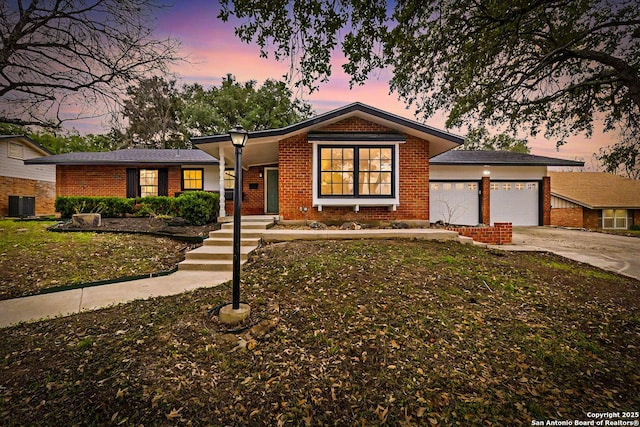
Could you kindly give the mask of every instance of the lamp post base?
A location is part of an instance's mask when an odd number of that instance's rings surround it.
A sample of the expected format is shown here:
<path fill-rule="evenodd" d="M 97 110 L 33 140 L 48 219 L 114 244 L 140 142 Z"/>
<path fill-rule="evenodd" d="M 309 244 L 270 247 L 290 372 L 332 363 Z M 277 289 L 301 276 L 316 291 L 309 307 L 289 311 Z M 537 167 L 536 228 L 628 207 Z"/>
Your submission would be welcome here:
<path fill-rule="evenodd" d="M 233 305 L 229 304 L 222 307 L 219 312 L 219 321 L 224 324 L 231 325 L 235 325 L 241 323 L 249 317 L 250 313 L 250 306 L 247 304 L 241 303 L 238 309 L 233 309 Z"/>

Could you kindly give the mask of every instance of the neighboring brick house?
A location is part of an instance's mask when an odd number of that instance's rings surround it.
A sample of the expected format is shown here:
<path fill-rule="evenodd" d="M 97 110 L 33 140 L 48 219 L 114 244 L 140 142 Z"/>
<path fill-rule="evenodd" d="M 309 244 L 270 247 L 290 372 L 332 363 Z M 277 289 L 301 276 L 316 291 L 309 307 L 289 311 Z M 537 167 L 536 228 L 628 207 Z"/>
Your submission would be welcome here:
<path fill-rule="evenodd" d="M 25 165 L 24 161 L 30 159 L 47 158 L 51 153 L 46 149 L 24 135 L 0 135 L 0 216 L 16 216 L 47 215 L 54 214 L 55 186 L 56 177 L 55 166 L 43 165 L 34 167 Z"/>
<path fill-rule="evenodd" d="M 448 151 L 462 144 L 463 138 L 391 114 L 360 103 L 354 103 L 285 128 L 251 132 L 243 154 L 243 214 L 278 214 L 283 220 L 303 220 L 340 221 L 352 220 L 371 221 L 436 221 L 442 219 L 449 223 L 475 225 L 479 223 L 510 222 L 519 225 L 550 224 L 550 188 L 546 166 L 583 166 L 580 162 L 508 152 Z M 220 159 L 220 168 L 233 168 L 234 150 L 227 135 L 191 138 L 194 145 Z M 442 205 L 458 212 L 469 211 L 470 215 L 443 218 Z M 233 207 L 222 200 L 221 213 L 230 215 Z"/>
<path fill-rule="evenodd" d="M 124 197 L 165 196 L 173 197 L 183 191 L 190 190 L 219 191 L 219 171 L 217 159 L 200 150 L 170 149 L 125 149 L 109 152 L 79 152 L 63 154 L 25 161 L 29 165 L 55 165 L 56 183 L 56 196 L 113 196 Z"/>
<path fill-rule="evenodd" d="M 615 229 L 627 229 L 632 225 L 640 225 L 640 181 L 626 178 L 602 172 L 550 172 L 551 182 L 551 224 L 561 226 L 594 229 L 602 228 Z"/>

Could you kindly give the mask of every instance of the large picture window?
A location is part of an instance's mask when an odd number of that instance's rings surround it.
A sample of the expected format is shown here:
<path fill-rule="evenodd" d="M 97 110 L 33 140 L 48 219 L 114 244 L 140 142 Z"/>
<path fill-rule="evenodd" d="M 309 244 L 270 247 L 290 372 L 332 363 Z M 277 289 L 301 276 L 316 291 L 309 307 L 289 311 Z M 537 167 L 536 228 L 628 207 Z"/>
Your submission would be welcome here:
<path fill-rule="evenodd" d="M 203 169 L 182 169 L 182 189 L 186 191 L 191 190 L 204 190 L 203 181 Z"/>
<path fill-rule="evenodd" d="M 319 151 L 319 197 L 384 197 L 388 198 L 394 196 L 394 148 L 390 146 L 378 146 L 374 147 L 368 146 L 320 146 Z"/>

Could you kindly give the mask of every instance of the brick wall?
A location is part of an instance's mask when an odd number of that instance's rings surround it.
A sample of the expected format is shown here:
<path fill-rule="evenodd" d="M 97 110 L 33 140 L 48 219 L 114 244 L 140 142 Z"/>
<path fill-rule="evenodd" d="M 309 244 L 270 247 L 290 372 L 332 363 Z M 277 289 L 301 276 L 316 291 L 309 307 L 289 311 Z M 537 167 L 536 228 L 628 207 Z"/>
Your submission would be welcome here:
<path fill-rule="evenodd" d="M 549 176 L 544 176 L 542 183 L 542 225 L 548 226 L 552 224 L 551 219 L 551 185 Z"/>
<path fill-rule="evenodd" d="M 498 223 L 500 222 L 494 224 L 494 226 L 472 227 L 446 227 L 446 229 L 458 232 L 460 235 L 472 238 L 475 241 L 490 244 L 494 244 L 498 245 L 503 244 L 512 244 L 512 223 Z"/>
<path fill-rule="evenodd" d="M 354 212 L 353 207 L 339 207 L 323 206 L 322 211 L 312 207 L 313 199 L 312 185 L 313 145 L 308 142 L 305 134 L 281 140 L 279 144 L 279 213 L 282 218 L 288 220 L 304 220 L 304 214 L 299 211 L 299 207 L 308 207 L 307 219 L 323 221 L 374 220 L 429 220 L 429 201 L 428 197 L 429 181 L 429 161 L 428 142 L 406 134 L 406 143 L 399 144 L 400 183 L 396 183 L 400 201 L 397 211 L 392 211 L 387 207 L 372 207 L 360 206 L 359 212 Z M 389 128 L 354 117 L 323 127 L 319 131 L 364 132 L 390 132 Z"/>
<path fill-rule="evenodd" d="M 243 215 L 260 215 L 264 214 L 264 190 L 264 177 L 261 178 L 260 175 L 263 171 L 263 166 L 258 167 L 252 167 L 247 170 L 243 170 L 243 191 L 244 197 L 241 209 Z M 226 200 L 225 205 L 226 216 L 232 216 L 234 211 L 234 200 Z M 257 185 L 256 189 L 250 189 L 250 184 Z"/>
<path fill-rule="evenodd" d="M 600 210 L 596 210 L 585 208 L 583 210 L 583 228 L 594 229 L 601 228 L 601 222 L 598 217 L 599 211 Z"/>
<path fill-rule="evenodd" d="M 570 227 L 583 228 L 583 207 L 577 207 L 575 208 L 555 208 L 551 209 L 550 217 L 551 225 L 561 226 L 566 227 Z"/>
<path fill-rule="evenodd" d="M 489 177 L 482 177 L 481 184 L 482 189 L 481 193 L 482 201 L 481 199 L 482 210 L 482 214 L 481 223 L 489 225 L 491 223 L 490 218 L 490 193 L 491 195 L 490 186 L 491 182 Z"/>
<path fill-rule="evenodd" d="M 56 191 L 58 196 L 107 196 L 126 197 L 126 167 L 122 166 L 100 166 L 96 165 L 86 166 L 79 165 L 75 166 L 67 165 L 58 165 L 56 169 Z M 171 198 L 177 193 L 181 191 L 181 170 L 180 166 L 173 166 L 168 168 L 168 194 Z M 151 169 L 157 167 L 148 167 Z"/>
<path fill-rule="evenodd" d="M 56 187 L 55 183 L 51 182 L 1 176 L 0 179 L 0 216 L 8 216 L 8 196 L 26 196 L 35 197 L 35 215 L 50 215 L 55 214 L 54 204 L 56 192 Z"/>

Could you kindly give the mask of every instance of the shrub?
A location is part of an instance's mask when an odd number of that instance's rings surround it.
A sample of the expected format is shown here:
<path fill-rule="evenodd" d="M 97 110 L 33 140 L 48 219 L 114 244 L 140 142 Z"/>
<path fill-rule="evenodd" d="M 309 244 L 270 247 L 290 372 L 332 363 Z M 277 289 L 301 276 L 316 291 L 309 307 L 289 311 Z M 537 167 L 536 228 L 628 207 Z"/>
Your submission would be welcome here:
<path fill-rule="evenodd" d="M 180 216 L 193 225 L 202 225 L 215 220 L 219 207 L 219 195 L 201 191 L 189 191 L 181 194 L 175 201 L 179 216 Z"/>
<path fill-rule="evenodd" d="M 133 213 L 137 216 L 149 216 L 149 214 L 164 216 L 176 216 L 178 213 L 176 206 L 175 198 L 171 198 L 166 196 L 150 196 L 136 199 L 136 204 L 134 207 Z M 143 212 L 139 212 L 142 208 Z"/>
<path fill-rule="evenodd" d="M 60 213 L 63 218 L 69 218 L 76 213 L 99 213 L 104 217 L 120 217 L 132 212 L 134 200 L 125 198 L 115 197 L 99 197 L 77 196 L 69 196 L 67 197 L 57 197 L 55 203 L 55 210 Z"/>
<path fill-rule="evenodd" d="M 640 231 L 640 224 L 634 224 L 629 227 L 630 230 Z"/>

